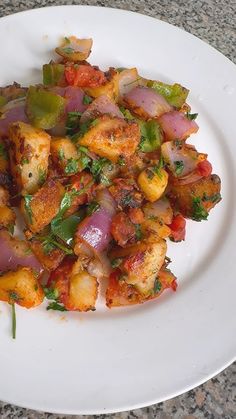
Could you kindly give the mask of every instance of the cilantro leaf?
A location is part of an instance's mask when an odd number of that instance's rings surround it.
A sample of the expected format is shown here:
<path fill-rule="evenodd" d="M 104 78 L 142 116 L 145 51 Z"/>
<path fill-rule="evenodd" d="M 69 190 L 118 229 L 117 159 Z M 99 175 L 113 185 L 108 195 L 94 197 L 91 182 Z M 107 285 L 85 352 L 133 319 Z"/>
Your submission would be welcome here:
<path fill-rule="evenodd" d="M 184 169 L 184 164 L 182 160 L 178 161 L 174 161 L 175 168 L 175 172 L 177 176 L 181 175 Z"/>
<path fill-rule="evenodd" d="M 68 310 L 62 305 L 56 302 L 52 302 L 47 306 L 46 310 L 54 310 L 63 312 Z"/>
<path fill-rule="evenodd" d="M 208 213 L 202 205 L 202 202 L 200 197 L 193 197 L 192 200 L 192 216 L 191 218 L 196 221 L 208 220 L 207 219 L 209 214 Z"/>

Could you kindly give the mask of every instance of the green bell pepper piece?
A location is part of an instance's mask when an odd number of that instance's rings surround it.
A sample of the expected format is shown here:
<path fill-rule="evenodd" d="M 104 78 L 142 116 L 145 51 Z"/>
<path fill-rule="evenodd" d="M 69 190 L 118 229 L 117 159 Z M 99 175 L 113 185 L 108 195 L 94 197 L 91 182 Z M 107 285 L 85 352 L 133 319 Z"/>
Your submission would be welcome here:
<path fill-rule="evenodd" d="M 186 101 L 187 97 L 189 93 L 189 90 L 177 83 L 172 85 L 167 84 L 157 81 L 149 81 L 146 86 L 153 88 L 156 92 L 160 94 L 166 99 L 168 103 L 178 109 L 181 108 Z"/>
<path fill-rule="evenodd" d="M 30 86 L 27 94 L 26 101 L 26 112 L 28 117 L 30 121 L 35 127 L 43 129 L 50 129 L 54 127 L 57 123 L 64 112 L 65 108 L 66 100 L 60 96 L 53 93 L 45 90 L 41 88 Z"/>
<path fill-rule="evenodd" d="M 141 141 L 139 147 L 141 151 L 146 152 L 151 152 L 156 150 L 160 147 L 162 142 L 163 136 L 161 129 L 157 121 L 153 120 L 150 120 L 146 122 L 141 120 L 136 121 L 139 123 L 141 132 Z"/>
<path fill-rule="evenodd" d="M 63 64 L 51 63 L 49 64 L 44 64 L 43 67 L 43 84 L 46 85 L 52 85 L 50 86 L 56 85 L 63 79 L 65 66 Z"/>
<path fill-rule="evenodd" d="M 66 244 L 71 245 L 73 242 L 74 237 L 78 224 L 82 221 L 86 214 L 84 210 L 81 210 L 76 213 L 62 220 L 63 219 L 56 221 L 58 222 L 51 223 L 51 230 L 54 235 L 66 243 Z"/>

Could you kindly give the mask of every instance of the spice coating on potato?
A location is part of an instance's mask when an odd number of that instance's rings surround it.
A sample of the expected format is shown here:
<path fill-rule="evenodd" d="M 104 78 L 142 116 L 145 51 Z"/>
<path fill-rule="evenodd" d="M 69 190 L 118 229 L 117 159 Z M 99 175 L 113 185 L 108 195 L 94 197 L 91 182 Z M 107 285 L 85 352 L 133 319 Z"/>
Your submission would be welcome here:
<path fill-rule="evenodd" d="M 32 269 L 28 267 L 21 267 L 14 271 L 8 272 L 3 274 L 0 278 L 0 300 L 5 301 L 11 304 L 15 303 L 21 306 L 28 308 L 32 308 L 37 306 L 41 304 L 44 298 L 44 293 L 41 286 L 38 281 Z"/>
<path fill-rule="evenodd" d="M 168 193 L 168 195 L 171 201 L 172 205 L 174 205 L 184 217 L 190 218 L 199 221 L 206 219 L 210 210 L 221 200 L 220 192 L 221 188 L 221 183 L 220 179 L 217 175 L 213 174 L 196 182 L 184 185 L 172 185 Z"/>
<path fill-rule="evenodd" d="M 52 249 L 50 252 L 46 252 L 41 241 L 38 240 L 33 238 L 29 243 L 31 249 L 39 261 L 46 270 L 51 271 L 57 268 L 63 259 L 65 255 L 65 253 L 60 249 Z"/>
<path fill-rule="evenodd" d="M 116 164 L 120 156 L 128 158 L 134 154 L 140 140 L 140 129 L 137 123 L 133 122 L 126 122 L 123 120 L 115 117 L 113 118 L 106 116 L 104 116 L 95 120 L 96 123 L 91 127 L 79 141 L 80 145 L 88 147 L 93 152 L 98 154 L 99 156 L 107 158 Z"/>
<path fill-rule="evenodd" d="M 53 138 L 51 142 L 51 154 L 52 160 L 56 167 L 61 172 L 66 175 L 72 175 L 79 171 L 78 154 L 77 150 L 75 146 L 69 138 Z"/>
<path fill-rule="evenodd" d="M 24 197 L 21 202 L 21 210 L 24 216 L 26 222 L 30 230 L 34 233 L 38 232 L 48 225 L 58 212 L 60 206 L 61 200 L 65 192 L 64 188 L 59 181 L 50 180 L 46 182 L 42 188 L 38 190 L 35 195 L 29 195 Z"/>
<path fill-rule="evenodd" d="M 164 262 L 167 249 L 166 241 L 156 236 L 150 236 L 148 239 L 144 240 L 138 244 L 128 246 L 125 248 L 118 248 L 111 251 L 110 256 L 112 258 L 124 258 L 122 263 L 119 267 L 124 274 L 126 283 L 134 285 L 141 294 L 142 295 L 148 295 L 153 289 L 156 277 Z"/>
<path fill-rule="evenodd" d="M 12 124 L 9 130 L 10 146 L 10 160 L 11 172 L 17 184 L 19 190 L 22 194 L 31 193 L 35 193 L 45 181 L 47 177 L 48 165 L 48 161 L 50 150 L 50 135 L 43 130 L 37 129 L 28 124 L 21 122 L 17 122 Z"/>

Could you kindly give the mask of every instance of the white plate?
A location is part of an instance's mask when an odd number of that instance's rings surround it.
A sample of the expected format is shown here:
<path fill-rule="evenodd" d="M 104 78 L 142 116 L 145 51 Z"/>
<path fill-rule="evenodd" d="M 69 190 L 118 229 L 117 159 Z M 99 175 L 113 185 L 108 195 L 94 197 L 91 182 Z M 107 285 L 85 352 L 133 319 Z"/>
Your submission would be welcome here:
<path fill-rule="evenodd" d="M 233 362 L 236 351 L 236 312 L 235 247 L 236 235 L 235 212 L 235 164 L 234 157 L 236 153 L 235 111 L 236 105 L 236 68 L 228 59 L 198 39 L 179 29 L 152 18 L 120 10 L 90 7 L 67 6 L 40 9 L 6 17 L 0 20 L 1 53 L 0 80 L 1 85 L 17 81 L 27 83 L 39 81 L 39 68 L 51 58 L 53 49 L 61 36 L 71 34 L 94 38 L 94 45 L 91 61 L 104 67 L 111 66 L 137 66 L 143 75 L 169 82 L 177 81 L 191 89 L 190 100 L 194 112 L 199 112 L 200 132 L 190 140 L 202 151 L 207 152 L 216 172 L 221 176 L 223 201 L 210 214 L 209 221 L 200 223 L 188 222 L 186 242 L 182 244 L 169 244 L 169 254 L 173 261 L 171 268 L 180 280 L 177 293 L 167 292 L 158 300 L 134 308 L 108 310 L 101 303 L 95 313 L 82 314 L 76 313 L 59 314 L 46 312 L 44 307 L 29 311 L 17 307 L 17 338 L 14 342 L 10 336 L 10 311 L 7 305 L 1 304 L 0 327 L 0 399 L 15 404 L 41 410 L 62 413 L 93 414 L 126 410 L 159 402 L 184 392 L 205 381 Z"/>

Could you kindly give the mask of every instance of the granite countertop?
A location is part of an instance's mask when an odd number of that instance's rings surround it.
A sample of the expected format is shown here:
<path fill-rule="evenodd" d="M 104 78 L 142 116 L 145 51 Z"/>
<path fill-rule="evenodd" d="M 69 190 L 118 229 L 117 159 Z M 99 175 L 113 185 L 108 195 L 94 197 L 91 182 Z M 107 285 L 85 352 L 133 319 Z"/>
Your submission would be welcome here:
<path fill-rule="evenodd" d="M 2 0 L 0 4 L 0 17 L 23 10 L 45 6 L 67 4 L 83 4 L 116 7 L 138 12 L 158 18 L 185 29 L 215 47 L 236 64 L 236 0 L 187 0 L 183 1 L 165 0 L 96 0 L 77 1 L 55 0 Z M 101 419 L 105 418 L 122 419 L 138 418 L 147 419 L 159 418 L 164 419 L 189 419 L 202 418 L 215 419 L 219 418 L 230 419 L 236 418 L 236 364 L 233 364 L 216 377 L 199 387 L 185 394 L 160 404 L 145 408 L 119 414 L 94 416 L 92 418 Z M 0 419 L 12 418 L 42 419 L 77 418 L 86 419 L 88 416 L 66 416 L 41 413 L 0 402 Z"/>

